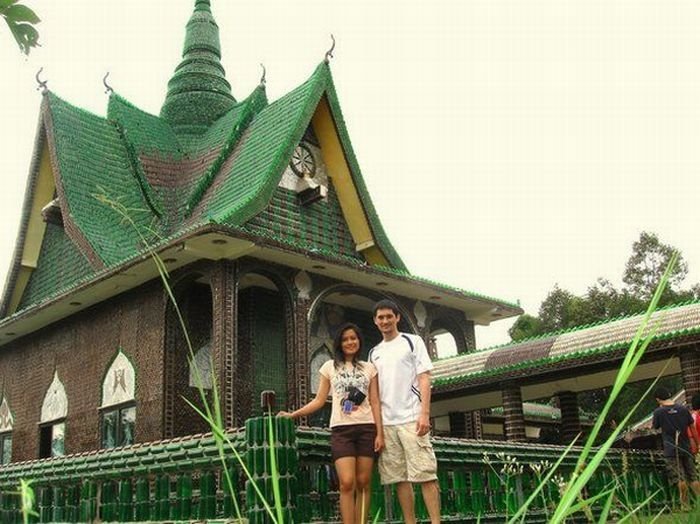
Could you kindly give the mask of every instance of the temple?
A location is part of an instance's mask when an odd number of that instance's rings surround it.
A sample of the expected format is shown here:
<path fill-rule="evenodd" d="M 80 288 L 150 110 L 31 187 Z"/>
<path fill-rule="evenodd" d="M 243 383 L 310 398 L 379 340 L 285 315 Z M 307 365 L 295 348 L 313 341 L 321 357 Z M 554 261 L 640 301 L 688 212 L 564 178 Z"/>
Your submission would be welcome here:
<path fill-rule="evenodd" d="M 207 387 L 218 387 L 227 426 L 238 426 L 258 412 L 260 391 L 275 390 L 279 408 L 296 406 L 313 395 L 316 369 L 329 357 L 334 328 L 348 320 L 364 327 L 368 348 L 380 339 L 370 315 L 375 300 L 392 297 L 402 308 L 403 328 L 427 338 L 449 330 L 461 354 L 475 349 L 474 326 L 522 313 L 517 305 L 427 281 L 410 274 L 383 229 L 366 187 L 343 120 L 328 62 L 322 61 L 304 83 L 274 102 L 268 102 L 263 83 L 246 96 L 235 98 L 222 67 L 219 32 L 208 1 L 198 0 L 187 26 L 182 58 L 169 82 L 160 115 L 150 115 L 111 91 L 105 118 L 82 110 L 49 91 L 44 93 L 20 232 L 1 304 L 0 374 L 3 378 L 3 397 L 12 417 L 12 462 L 188 435 L 206 430 L 206 424 L 185 402 L 198 400 L 188 346 L 175 306 L 158 272 L 161 261 Z"/>
<path fill-rule="evenodd" d="M 225 495 L 208 424 L 189 405 L 201 406 L 200 386 L 208 400 L 219 399 L 224 426 L 238 429 L 262 413 L 259 401 L 262 391 L 275 391 L 277 409 L 297 407 L 315 395 L 317 370 L 331 355 L 334 330 L 348 320 L 364 329 L 366 351 L 381 339 L 372 322 L 372 305 L 381 298 L 392 298 L 401 308 L 401 330 L 421 335 L 436 358 L 434 337 L 449 332 L 458 355 L 435 363 L 433 417 L 436 434 L 454 438 L 437 442 L 442 487 L 457 514 L 508 514 L 510 501 L 496 497 L 493 477 L 479 459 L 484 452 L 505 453 L 511 444 L 474 441 L 485 437 L 518 442 L 520 457 L 555 462 L 559 449 L 523 443 L 539 440 L 540 430 L 556 425 L 569 440 L 583 429 L 575 393 L 608 384 L 640 319 L 636 318 L 477 352 L 474 327 L 522 314 L 518 304 L 433 282 L 410 273 L 381 226 L 351 144 L 327 59 L 318 64 L 306 81 L 274 102 L 267 99 L 264 81 L 247 96 L 235 97 L 222 65 L 219 31 L 208 0 L 197 0 L 186 30 L 182 59 L 172 75 L 159 116 L 150 114 L 111 91 L 105 117 L 83 110 L 50 91 L 44 91 L 18 237 L 0 308 L 0 457 L 4 472 L 3 491 L 19 478 L 37 478 L 42 521 L 159 520 L 231 516 L 231 505 Z M 329 462 L 326 432 L 298 429 L 294 452 L 303 467 L 290 473 L 288 506 L 299 522 L 334 519 L 324 499 L 334 488 L 324 464 Z M 666 357 L 676 358 L 666 373 L 684 371 L 687 392 L 700 391 L 700 362 L 696 350 L 700 305 L 690 304 L 671 310 L 637 378 L 653 377 Z M 640 487 L 659 481 L 655 457 L 633 455 Z M 0 520 L 9 522 L 18 515 L 15 498 L 0 494 Z M 522 403 L 558 396 L 559 409 Z M 251 522 L 265 521 L 255 503 L 246 510 Z M 304 422 L 315 428 L 326 425 L 327 412 Z M 180 478 L 187 477 L 198 489 L 180 490 Z M 250 451 L 259 445 L 249 439 L 235 441 Z M 609 459 L 622 465 L 621 454 Z M 377 486 L 376 506 L 383 496 Z"/>

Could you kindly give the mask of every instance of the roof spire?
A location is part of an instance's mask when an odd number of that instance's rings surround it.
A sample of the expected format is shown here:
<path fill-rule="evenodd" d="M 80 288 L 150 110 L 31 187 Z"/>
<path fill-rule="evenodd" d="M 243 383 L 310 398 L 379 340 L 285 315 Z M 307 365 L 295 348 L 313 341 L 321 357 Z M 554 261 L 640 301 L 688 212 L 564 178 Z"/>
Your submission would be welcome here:
<path fill-rule="evenodd" d="M 225 71 L 220 62 L 221 54 L 218 25 L 213 17 L 209 0 L 195 0 L 194 11 L 187 25 L 182 58 L 168 84 L 168 90 L 160 115 L 169 122 L 176 131 L 187 133 L 199 133 L 205 130 L 217 119 L 235 104 L 235 100 L 231 93 L 231 87 L 225 77 Z"/>

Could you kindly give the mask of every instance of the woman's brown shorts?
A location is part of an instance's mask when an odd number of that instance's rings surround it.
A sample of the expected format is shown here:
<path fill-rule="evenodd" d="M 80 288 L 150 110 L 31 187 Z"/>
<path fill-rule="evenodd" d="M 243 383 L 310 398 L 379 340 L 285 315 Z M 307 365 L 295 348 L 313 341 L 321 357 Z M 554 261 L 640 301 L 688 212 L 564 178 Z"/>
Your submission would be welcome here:
<path fill-rule="evenodd" d="M 361 456 L 374 458 L 376 454 L 374 450 L 374 445 L 376 434 L 376 428 L 375 424 L 355 424 L 353 425 L 346 425 L 336 426 L 332 428 L 331 439 L 331 449 L 333 461 L 343 457 L 356 457 Z"/>

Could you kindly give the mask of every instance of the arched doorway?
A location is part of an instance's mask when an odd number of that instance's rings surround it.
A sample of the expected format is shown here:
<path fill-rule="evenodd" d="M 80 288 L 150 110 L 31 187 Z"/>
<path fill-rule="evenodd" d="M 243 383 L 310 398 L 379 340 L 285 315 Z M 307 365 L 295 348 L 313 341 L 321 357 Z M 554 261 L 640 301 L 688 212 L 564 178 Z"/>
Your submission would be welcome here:
<path fill-rule="evenodd" d="M 201 408 L 203 407 L 199 386 L 203 390 L 207 399 L 211 403 L 214 380 L 212 353 L 212 334 L 213 312 L 211 287 L 207 277 L 196 272 L 183 278 L 175 285 L 174 294 L 184 325 L 184 330 L 174 305 L 169 300 L 166 311 L 164 427 L 164 436 L 168 438 L 210 431 L 208 423 L 188 405 L 187 400 Z"/>
<path fill-rule="evenodd" d="M 281 283 L 275 276 L 260 272 L 250 272 L 240 276 L 238 292 L 238 361 L 235 389 L 240 390 L 238 411 L 242 419 L 261 413 L 260 402 L 261 392 L 265 390 L 275 390 L 277 407 L 286 406 L 290 383 L 293 383 L 287 358 L 288 332 L 290 309 L 286 296 L 281 290 Z"/>
<path fill-rule="evenodd" d="M 342 285 L 331 288 L 320 294 L 312 306 L 309 316 L 310 331 L 307 357 L 309 365 L 309 395 L 312 399 L 317 393 L 318 373 L 322 364 L 333 357 L 333 340 L 339 327 L 348 322 L 356 324 L 363 333 L 364 345 L 359 358 L 366 360 L 370 349 L 383 340 L 373 321 L 373 309 L 376 302 L 387 297 L 382 294 L 351 286 Z M 328 403 L 326 407 L 309 418 L 309 425 L 326 427 L 330 417 L 330 407 Z M 402 310 L 399 331 L 411 333 L 417 332 L 404 309 L 398 304 Z"/>

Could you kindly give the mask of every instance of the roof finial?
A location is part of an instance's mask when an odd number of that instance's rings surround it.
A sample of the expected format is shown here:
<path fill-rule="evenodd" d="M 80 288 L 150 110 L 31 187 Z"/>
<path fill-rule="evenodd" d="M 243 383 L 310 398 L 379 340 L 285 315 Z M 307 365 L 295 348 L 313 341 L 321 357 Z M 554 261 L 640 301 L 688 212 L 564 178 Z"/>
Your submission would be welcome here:
<path fill-rule="evenodd" d="M 326 52 L 324 60 L 327 65 L 331 59 L 329 58 L 333 58 L 333 53 L 336 43 L 333 34 L 329 34 L 332 40 L 332 45 L 330 49 Z"/>
<path fill-rule="evenodd" d="M 262 69 L 262 75 L 260 79 L 260 84 L 261 86 L 265 86 L 266 82 L 266 69 L 263 63 L 260 63 L 260 65 Z"/>
<path fill-rule="evenodd" d="M 37 90 L 41 90 L 42 94 L 46 93 L 47 89 L 47 85 L 48 81 L 46 80 L 42 81 L 39 77 L 43 70 L 42 66 L 38 71 L 35 76 L 36 82 L 38 83 Z"/>
<path fill-rule="evenodd" d="M 103 80 L 103 84 L 105 87 L 105 94 L 109 94 L 113 93 L 113 89 L 107 82 L 107 78 L 109 77 L 110 73 L 109 71 L 104 75 Z"/>

